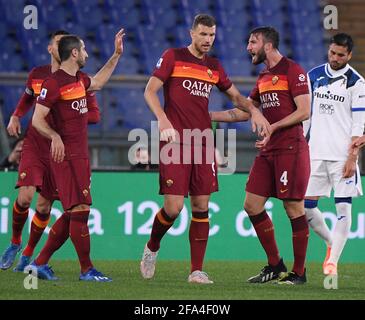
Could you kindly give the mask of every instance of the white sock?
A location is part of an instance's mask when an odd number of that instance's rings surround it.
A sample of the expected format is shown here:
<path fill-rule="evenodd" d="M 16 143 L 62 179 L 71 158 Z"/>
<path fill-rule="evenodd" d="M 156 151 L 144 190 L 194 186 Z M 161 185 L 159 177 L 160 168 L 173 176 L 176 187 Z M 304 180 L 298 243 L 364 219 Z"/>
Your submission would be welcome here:
<path fill-rule="evenodd" d="M 322 214 L 318 207 L 314 207 L 316 208 L 305 208 L 305 212 L 307 220 L 311 228 L 326 242 L 327 246 L 332 246 L 332 240 L 331 233 L 326 223 L 325 222 Z"/>
<path fill-rule="evenodd" d="M 350 231 L 352 219 L 351 213 L 352 205 L 351 203 L 342 202 L 336 204 L 337 214 L 337 221 L 332 236 L 333 242 L 332 240 L 331 254 L 328 263 L 332 263 L 337 264 L 347 240 Z"/>

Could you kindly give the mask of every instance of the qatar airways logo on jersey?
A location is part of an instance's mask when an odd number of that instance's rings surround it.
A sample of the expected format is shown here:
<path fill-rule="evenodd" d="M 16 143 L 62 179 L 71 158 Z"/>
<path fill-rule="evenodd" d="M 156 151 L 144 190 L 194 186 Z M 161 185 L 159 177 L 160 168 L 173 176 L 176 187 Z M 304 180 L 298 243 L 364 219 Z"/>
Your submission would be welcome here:
<path fill-rule="evenodd" d="M 267 93 L 260 95 L 260 99 L 262 108 L 264 109 L 274 107 L 278 107 L 280 106 L 280 102 L 277 93 L 271 92 L 273 93 Z"/>
<path fill-rule="evenodd" d="M 213 86 L 204 82 L 198 81 L 184 80 L 183 83 L 183 87 L 189 91 L 191 96 L 192 95 L 197 96 L 204 97 L 208 99 Z"/>
<path fill-rule="evenodd" d="M 86 98 L 82 98 L 84 99 L 78 100 L 73 101 L 71 105 L 72 109 L 77 111 L 81 114 L 88 113 L 87 102 Z"/>
<path fill-rule="evenodd" d="M 314 92 L 314 97 L 321 99 L 324 99 L 336 101 L 343 102 L 345 101 L 345 98 L 346 97 L 334 94 L 333 94 L 329 91 L 325 92 L 327 93 Z"/>

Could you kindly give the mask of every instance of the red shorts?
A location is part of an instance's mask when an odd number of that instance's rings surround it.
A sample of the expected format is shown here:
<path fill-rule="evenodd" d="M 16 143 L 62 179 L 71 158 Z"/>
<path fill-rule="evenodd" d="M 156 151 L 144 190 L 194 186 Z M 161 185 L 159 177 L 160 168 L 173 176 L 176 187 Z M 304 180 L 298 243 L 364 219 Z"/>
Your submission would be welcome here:
<path fill-rule="evenodd" d="M 295 153 L 290 153 L 271 155 L 258 155 L 255 159 L 253 166 L 250 171 L 246 186 L 246 191 L 258 195 L 265 197 L 274 197 L 280 199 L 287 199 L 300 200 L 304 199 L 310 175 L 310 167 L 309 152 L 308 148 L 304 148 Z"/>
<path fill-rule="evenodd" d="M 51 172 L 50 163 L 48 158 L 49 148 L 44 142 L 39 144 L 32 136 L 26 136 L 23 146 L 18 172 L 18 180 L 16 186 L 16 188 L 24 186 L 32 186 L 36 187 L 37 191 L 41 193 L 43 197 L 51 201 L 57 200 L 59 199 L 55 184 Z M 44 156 L 46 152 L 48 156 Z"/>
<path fill-rule="evenodd" d="M 60 200 L 59 195 L 57 189 L 55 180 L 50 168 L 46 171 L 44 176 L 43 183 L 40 193 L 44 198 L 49 200 L 51 201 Z"/>
<path fill-rule="evenodd" d="M 159 179 L 160 183 L 160 194 L 182 195 L 186 197 L 189 194 L 193 196 L 204 195 L 209 195 L 214 192 L 218 191 L 217 167 L 214 156 L 214 148 L 212 151 L 212 155 L 211 159 L 207 159 L 207 148 L 203 146 L 194 147 L 185 145 L 186 148 L 190 148 L 191 152 L 191 157 L 184 157 L 184 147 L 181 145 L 175 145 L 180 152 L 170 153 L 169 154 L 174 163 L 165 164 L 162 158 L 161 148 L 167 144 L 165 143 L 160 143 L 160 160 L 159 169 L 160 175 Z M 201 154 L 201 161 L 197 160 Z M 192 160 L 190 161 L 185 161 L 189 158 Z M 187 153 L 185 148 L 185 155 L 186 156 Z"/>
<path fill-rule="evenodd" d="M 22 156 L 19 166 L 18 171 L 18 180 L 16 184 L 16 188 L 26 186 L 33 186 L 37 188 L 37 191 L 40 191 L 42 188 L 44 176 L 49 168 L 48 164 L 50 160 L 46 159 L 39 159 L 41 158 L 36 159 L 26 158 Z"/>
<path fill-rule="evenodd" d="M 51 162 L 51 170 L 58 194 L 64 210 L 68 210 L 77 205 L 83 204 L 92 205 L 92 200 L 90 191 L 91 181 L 91 173 L 88 159 L 74 159 L 70 160 L 65 160 L 61 163 L 57 163 L 52 160 Z"/>

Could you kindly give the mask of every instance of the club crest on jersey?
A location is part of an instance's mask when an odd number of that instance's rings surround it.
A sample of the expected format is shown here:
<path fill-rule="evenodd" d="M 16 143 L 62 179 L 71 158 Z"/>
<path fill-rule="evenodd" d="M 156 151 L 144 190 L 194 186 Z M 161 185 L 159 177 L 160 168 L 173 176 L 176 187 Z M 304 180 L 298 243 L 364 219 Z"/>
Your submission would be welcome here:
<path fill-rule="evenodd" d="M 47 94 L 47 89 L 45 88 L 43 88 L 40 93 L 39 97 L 42 99 L 45 99 Z"/>
<path fill-rule="evenodd" d="M 167 187 L 171 187 L 173 185 L 174 181 L 172 179 L 168 179 L 167 181 L 166 179 L 166 183 Z"/>
<path fill-rule="evenodd" d="M 213 76 L 213 74 L 212 70 L 208 69 L 207 68 L 207 73 L 210 78 L 214 77 Z"/>
<path fill-rule="evenodd" d="M 274 76 L 272 79 L 272 84 L 274 85 L 279 81 L 279 77 L 278 76 Z"/>

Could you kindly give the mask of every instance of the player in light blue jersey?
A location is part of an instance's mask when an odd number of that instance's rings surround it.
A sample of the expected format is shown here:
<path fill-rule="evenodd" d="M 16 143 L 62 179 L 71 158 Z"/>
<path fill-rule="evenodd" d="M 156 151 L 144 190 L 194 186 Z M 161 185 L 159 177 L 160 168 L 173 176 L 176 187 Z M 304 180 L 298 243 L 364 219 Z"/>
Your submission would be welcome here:
<path fill-rule="evenodd" d="M 352 197 L 363 195 L 358 165 L 358 149 L 350 149 L 351 143 L 357 138 L 363 134 L 365 119 L 365 85 L 363 77 L 356 72 L 348 63 L 352 56 L 353 40 L 349 34 L 340 33 L 335 35 L 330 41 L 328 53 L 328 62 L 309 71 L 308 78 L 310 82 L 311 98 L 311 117 L 305 124 L 304 128 L 310 148 L 311 172 L 308 188 L 306 193 L 305 208 L 307 218 L 310 225 L 319 236 L 324 239 L 327 245 L 327 252 L 323 267 L 324 274 L 337 274 L 337 264 L 348 237 L 351 225 L 351 217 Z M 320 197 L 329 197 L 333 188 L 334 192 L 337 215 L 337 221 L 331 234 L 317 205 Z"/>

